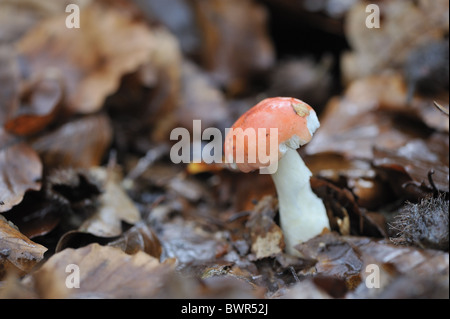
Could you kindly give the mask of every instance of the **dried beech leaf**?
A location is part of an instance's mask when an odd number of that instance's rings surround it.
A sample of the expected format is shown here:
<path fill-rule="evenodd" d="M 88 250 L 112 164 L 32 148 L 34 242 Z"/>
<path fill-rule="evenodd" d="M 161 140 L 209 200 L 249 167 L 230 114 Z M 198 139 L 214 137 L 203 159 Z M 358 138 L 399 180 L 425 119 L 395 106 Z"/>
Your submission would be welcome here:
<path fill-rule="evenodd" d="M 24 196 L 22 201 L 11 209 L 3 214 L 8 220 L 12 222 L 20 229 L 21 233 L 31 239 L 38 236 L 43 236 L 55 229 L 60 222 L 66 211 L 64 207 L 62 207 L 60 203 L 46 199 L 42 192 L 28 191 Z"/>
<path fill-rule="evenodd" d="M 155 296 L 167 280 L 174 272 L 174 264 L 172 260 L 168 260 L 163 263 L 143 252 L 138 252 L 133 255 L 129 255 L 117 248 L 92 244 L 81 248 L 75 249 L 68 248 L 52 256 L 49 260 L 45 262 L 39 270 L 32 274 L 35 281 L 37 290 L 41 298 L 84 298 L 88 297 L 109 298 L 151 298 Z M 80 273 L 80 285 L 78 289 L 71 289 L 66 286 L 67 273 L 65 268 L 70 264 L 78 265 Z"/>
<path fill-rule="evenodd" d="M 31 141 L 31 145 L 40 155 L 47 168 L 58 168 L 69 167 L 86 168 L 99 165 L 107 149 L 110 145 L 112 138 L 112 129 L 108 117 L 102 113 L 97 115 L 87 116 L 67 123 L 53 131 L 45 134 Z"/>
<path fill-rule="evenodd" d="M 311 178 L 311 186 L 313 190 L 323 201 L 327 210 L 332 230 L 340 231 L 341 235 L 364 235 L 376 237 L 384 237 L 387 232 L 385 223 L 374 223 L 374 219 L 368 217 L 365 210 L 359 207 L 353 194 L 347 188 L 340 188 L 327 181 L 316 178 Z"/>
<path fill-rule="evenodd" d="M 43 246 L 35 243 L 22 234 L 18 229 L 7 221 L 4 217 L 0 215 L 0 279 L 9 271 L 15 271 L 21 275 L 30 271 L 38 262 L 42 260 L 47 249 Z"/>
<path fill-rule="evenodd" d="M 63 94 L 63 90 L 61 82 L 58 76 L 48 73 L 43 75 L 45 76 L 34 81 L 29 86 L 21 95 L 21 104 L 10 117 L 10 118 L 5 124 L 5 129 L 12 133 L 19 135 L 31 135 L 45 128 L 55 117 L 58 111 Z"/>
<path fill-rule="evenodd" d="M 143 251 L 152 256 L 159 259 L 161 256 L 162 251 L 162 247 L 160 242 L 156 234 L 151 227 L 151 226 L 143 222 L 139 222 L 124 233 L 121 237 L 116 240 L 109 243 L 108 245 L 121 248 L 125 252 L 129 254 L 133 254 L 139 251 Z"/>
<path fill-rule="evenodd" d="M 90 233 L 97 236 L 108 237 L 119 236 L 122 232 L 122 221 L 132 225 L 140 220 L 140 214 L 138 210 L 126 193 L 120 184 L 121 180 L 121 175 L 116 171 L 99 167 L 90 169 L 90 172 L 103 186 L 103 192 L 99 197 L 99 205 L 96 212 L 81 225 L 79 230 Z"/>
<path fill-rule="evenodd" d="M 357 286 L 360 282 L 360 274 L 363 264 L 358 252 L 354 250 L 352 246 L 335 233 L 330 233 L 318 236 L 313 238 L 306 242 L 301 244 L 296 247 L 303 257 L 315 259 L 318 261 L 315 265 L 315 274 L 322 276 L 332 276 L 344 280 L 348 288 L 351 289 Z"/>
<path fill-rule="evenodd" d="M 41 186 L 42 171 L 43 167 L 40 158 L 33 149 L 23 142 L 11 145 L 0 145 L 0 212 L 5 212 L 22 201 L 24 195 L 27 190 L 39 190 Z M 0 129 L 0 135 L 2 133 Z"/>

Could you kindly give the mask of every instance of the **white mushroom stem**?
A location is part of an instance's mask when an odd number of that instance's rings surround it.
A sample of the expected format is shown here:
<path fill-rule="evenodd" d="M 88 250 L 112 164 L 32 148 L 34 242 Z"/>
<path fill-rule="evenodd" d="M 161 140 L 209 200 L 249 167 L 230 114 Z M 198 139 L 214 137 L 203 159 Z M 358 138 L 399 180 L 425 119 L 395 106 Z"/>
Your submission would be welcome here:
<path fill-rule="evenodd" d="M 317 197 L 311 188 L 310 183 L 311 172 L 307 167 L 298 152 L 288 146 L 286 152 L 279 162 L 277 171 L 271 175 L 277 190 L 279 205 L 280 223 L 283 231 L 286 248 L 286 252 L 293 255 L 297 255 L 300 253 L 293 247 L 321 233 L 326 228 L 330 229 L 329 222 L 324 204 L 321 199 Z"/>

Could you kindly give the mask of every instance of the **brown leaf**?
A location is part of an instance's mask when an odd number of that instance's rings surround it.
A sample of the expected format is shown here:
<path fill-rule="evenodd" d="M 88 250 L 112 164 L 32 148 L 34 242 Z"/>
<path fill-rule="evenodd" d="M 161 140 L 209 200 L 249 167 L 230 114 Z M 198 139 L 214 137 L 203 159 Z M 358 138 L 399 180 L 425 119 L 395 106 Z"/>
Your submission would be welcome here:
<path fill-rule="evenodd" d="M 356 158 L 351 159 L 340 154 L 324 152 L 308 156 L 303 156 L 305 162 L 310 169 L 314 176 L 329 181 L 339 187 L 343 188 L 347 188 L 351 190 L 355 197 L 357 204 L 361 207 L 372 210 L 377 209 L 392 201 L 392 193 L 388 183 L 378 176 L 376 170 L 372 165 L 370 161 Z"/>
<path fill-rule="evenodd" d="M 14 113 L 9 116 L 9 120 L 5 124 L 5 129 L 12 133 L 19 135 L 30 135 L 40 131 L 46 127 L 56 117 L 63 95 L 63 90 L 61 81 L 56 74 L 46 73 L 43 77 L 35 80 L 26 87 L 21 94 L 21 103 L 20 107 L 16 109 Z"/>
<path fill-rule="evenodd" d="M 125 252 L 129 254 L 133 254 L 139 252 L 137 251 L 142 251 L 158 259 L 161 257 L 162 247 L 160 242 L 156 234 L 150 225 L 143 222 L 139 222 L 124 233 L 121 237 L 116 240 L 109 243 L 108 245 L 121 248 Z"/>
<path fill-rule="evenodd" d="M 351 293 L 347 296 L 350 298 L 412 299 L 413 298 L 444 298 L 448 299 L 449 263 L 449 253 L 431 249 L 421 249 L 410 247 L 396 246 L 388 243 L 384 240 L 376 241 L 365 238 L 351 237 L 344 239 L 355 248 L 359 253 L 364 264 L 361 270 L 362 283 Z M 365 281 L 372 272 L 366 269 L 367 265 L 378 266 L 380 271 L 380 285 L 378 289 L 371 289 L 366 286 Z"/>
<path fill-rule="evenodd" d="M 251 250 L 257 260 L 258 259 L 273 256 L 282 253 L 285 246 L 283 233 L 280 227 L 275 223 L 273 219 L 277 210 L 277 201 L 271 196 L 264 196 L 258 203 L 253 210 L 245 226 L 249 228 L 251 240 Z"/>
<path fill-rule="evenodd" d="M 84 168 L 88 168 L 92 166 L 98 166 L 103 158 L 107 149 L 110 145 L 112 138 L 112 129 L 109 122 L 109 118 L 103 114 L 98 114 L 84 117 L 69 122 L 51 132 L 45 134 L 30 141 L 31 145 L 40 155 L 47 168 L 62 168 L 67 167 Z"/>
<path fill-rule="evenodd" d="M 327 181 L 317 178 L 311 178 L 311 186 L 313 190 L 324 202 L 330 222 L 331 229 L 338 231 L 343 235 L 363 235 L 377 237 L 385 237 L 387 232 L 384 218 L 381 218 L 381 222 L 373 218 L 368 217 L 366 210 L 360 207 L 359 207 L 353 194 L 347 188 L 340 188 Z"/>
<path fill-rule="evenodd" d="M 306 242 L 301 244 L 296 247 L 304 258 L 310 258 L 318 260 L 314 267 L 314 275 L 326 276 L 330 276 L 344 280 L 348 289 L 352 289 L 360 283 L 360 273 L 363 263 L 360 256 L 352 247 L 349 243 L 335 233 L 330 233 L 318 236 Z"/>
<path fill-rule="evenodd" d="M 24 143 L 17 143 L 10 145 L 0 145 L 0 212 L 7 211 L 22 201 L 24 195 L 27 190 L 38 190 L 41 188 L 42 166 L 41 160 L 34 150 Z M 3 136 L 5 140 L 9 139 L 5 136 Z M 0 128 L 0 135 L 2 135 L 2 131 Z"/>
<path fill-rule="evenodd" d="M 20 275 L 27 273 L 40 261 L 43 259 L 45 251 L 48 250 L 44 246 L 37 244 L 30 240 L 25 236 L 13 225 L 8 222 L 4 217 L 0 215 L 0 279 L 4 276 L 6 272 L 15 271 Z"/>
<path fill-rule="evenodd" d="M 122 178 L 120 173 L 116 171 L 99 167 L 90 169 L 90 174 L 94 176 L 103 186 L 103 193 L 98 197 L 99 205 L 93 215 L 82 224 L 78 230 L 90 233 L 97 236 L 108 237 L 117 236 L 122 234 L 122 222 L 133 224 L 137 223 L 140 219 L 140 213 L 134 204 L 123 189 L 120 183 Z"/>
<path fill-rule="evenodd" d="M 155 296 L 174 271 L 174 265 L 173 260 L 167 260 L 163 263 L 143 252 L 138 252 L 133 255 L 129 255 L 117 248 L 93 244 L 77 249 L 68 248 L 52 256 L 49 260 L 45 262 L 39 270 L 33 273 L 36 289 L 41 298 L 84 298 L 88 297 L 111 298 L 151 298 Z M 66 267 L 72 264 L 78 266 L 80 273 L 80 285 L 78 289 L 70 289 L 65 284 L 70 272 L 66 272 Z"/>
<path fill-rule="evenodd" d="M 379 148 L 375 148 L 374 159 L 374 165 L 381 169 L 386 169 L 388 172 L 394 170 L 404 175 L 402 186 L 397 184 L 395 180 L 392 180 L 394 187 L 400 194 L 409 192 L 406 183 L 410 182 L 419 188 L 423 188 L 424 192 L 431 192 L 435 186 L 440 191 L 449 192 L 449 172 L 448 159 L 441 157 L 428 148 L 429 143 L 422 140 L 413 140 L 396 150 L 386 150 Z"/>
<path fill-rule="evenodd" d="M 11 209 L 3 214 L 6 218 L 15 224 L 25 236 L 32 239 L 38 236 L 44 236 L 57 227 L 67 210 L 58 203 L 48 200 L 43 196 L 42 192 L 28 191 L 24 196 L 22 201 Z"/>

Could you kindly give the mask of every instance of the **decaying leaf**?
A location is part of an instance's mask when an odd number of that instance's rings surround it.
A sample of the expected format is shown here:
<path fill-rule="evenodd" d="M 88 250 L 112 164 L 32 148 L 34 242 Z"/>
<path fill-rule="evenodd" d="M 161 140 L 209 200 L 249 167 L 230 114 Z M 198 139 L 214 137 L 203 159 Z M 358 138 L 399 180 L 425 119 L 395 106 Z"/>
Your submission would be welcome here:
<path fill-rule="evenodd" d="M 32 241 L 25 236 L 13 225 L 7 221 L 4 217 L 0 215 L 0 279 L 3 278 L 6 273 L 11 271 L 21 275 L 28 273 L 37 263 L 43 259 L 45 251 L 47 251 L 47 248 Z"/>
<path fill-rule="evenodd" d="M 54 255 L 37 271 L 33 273 L 36 290 L 41 298 L 85 298 L 89 297 L 106 298 L 152 298 L 158 293 L 168 276 L 172 275 L 174 271 L 174 265 L 173 260 L 167 260 L 163 263 L 143 252 L 138 252 L 133 255 L 129 255 L 117 248 L 93 244 L 77 249 L 68 248 Z M 69 275 L 66 271 L 68 265 L 76 265 L 79 270 L 79 289 L 71 289 L 66 286 L 66 281 Z M 75 271 L 70 268 L 70 272 Z"/>
<path fill-rule="evenodd" d="M 249 229 L 251 240 L 251 250 L 256 259 L 260 259 L 282 253 L 285 246 L 282 229 L 273 221 L 277 206 L 277 202 L 272 196 L 264 196 L 258 203 L 252 212 L 246 225 Z"/>
<path fill-rule="evenodd" d="M 121 174 L 113 170 L 98 167 L 97 169 L 91 168 L 90 171 L 103 186 L 103 192 L 99 198 L 99 205 L 96 212 L 81 225 L 79 230 L 90 233 L 97 236 L 108 237 L 117 236 L 122 234 L 122 221 L 130 224 L 134 224 L 140 220 L 140 215 L 139 211 L 120 185 L 121 179 Z"/>
<path fill-rule="evenodd" d="M 41 78 L 35 79 L 24 88 L 21 93 L 20 107 L 15 109 L 4 126 L 6 130 L 17 135 L 30 135 L 42 130 L 51 123 L 58 113 L 63 95 L 63 90 L 61 80 L 58 75 L 48 72 Z"/>
<path fill-rule="evenodd" d="M 381 217 L 382 222 L 377 223 L 367 215 L 367 211 L 363 208 L 359 207 L 353 194 L 347 189 L 338 187 L 327 181 L 316 178 L 311 178 L 311 186 L 313 190 L 324 202 L 330 222 L 331 229 L 338 231 L 343 235 L 365 235 L 373 237 L 384 237 L 386 234 L 386 229 L 384 221 L 384 218 Z"/>
<path fill-rule="evenodd" d="M 121 248 L 125 252 L 129 254 L 133 254 L 139 251 L 143 251 L 152 256 L 158 259 L 161 257 L 162 252 L 162 248 L 161 243 L 158 238 L 156 234 L 152 228 L 148 223 L 143 222 L 139 222 L 131 228 L 125 232 L 124 232 L 122 236 L 116 240 L 109 243 L 108 245 Z"/>
<path fill-rule="evenodd" d="M 42 169 L 43 169 L 41 161 L 39 157 L 34 150 L 24 143 L 17 143 L 12 145 L 0 145 L 0 212 L 5 212 L 22 201 L 24 195 L 27 190 L 39 190 L 41 187 Z M 0 128 L 0 136 L 2 132 Z"/>

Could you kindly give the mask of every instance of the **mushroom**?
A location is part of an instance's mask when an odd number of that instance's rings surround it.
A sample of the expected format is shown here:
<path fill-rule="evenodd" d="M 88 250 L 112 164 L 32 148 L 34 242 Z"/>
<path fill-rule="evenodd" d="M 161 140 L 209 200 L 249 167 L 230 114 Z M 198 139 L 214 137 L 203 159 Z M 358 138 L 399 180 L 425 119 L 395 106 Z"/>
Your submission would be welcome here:
<path fill-rule="evenodd" d="M 279 204 L 280 225 L 283 231 L 287 254 L 298 255 L 295 246 L 321 233 L 326 229 L 330 229 L 327 213 L 323 202 L 312 190 L 310 184 L 311 171 L 307 167 L 297 151 L 299 147 L 309 142 L 320 125 L 316 112 L 307 104 L 300 100 L 289 97 L 275 97 L 263 100 L 243 114 L 234 124 L 226 136 L 224 148 L 226 162 L 245 173 L 258 169 L 270 167 L 274 163 L 267 160 L 263 162 L 257 153 L 258 147 L 265 146 L 272 141 L 270 134 L 277 133 L 275 154 L 269 154 L 269 158 L 276 162 L 277 168 L 270 172 L 276 188 Z M 247 133 L 247 140 L 243 136 L 250 129 L 255 131 L 256 140 L 251 141 Z M 250 151 L 256 152 L 256 158 L 251 156 Z M 245 156 L 238 157 L 238 153 Z"/>

